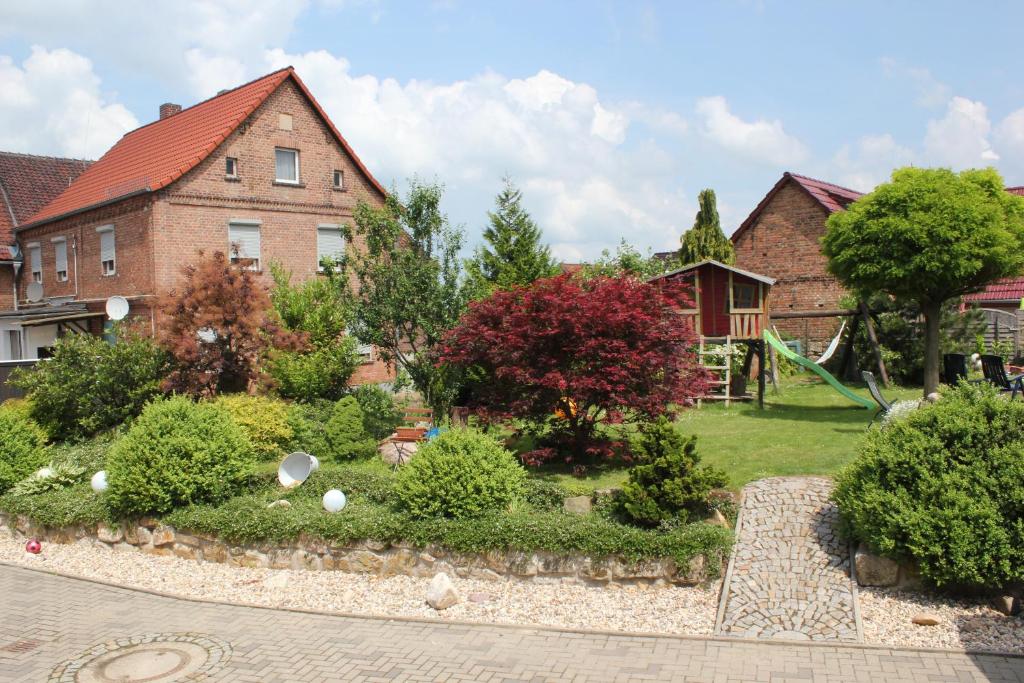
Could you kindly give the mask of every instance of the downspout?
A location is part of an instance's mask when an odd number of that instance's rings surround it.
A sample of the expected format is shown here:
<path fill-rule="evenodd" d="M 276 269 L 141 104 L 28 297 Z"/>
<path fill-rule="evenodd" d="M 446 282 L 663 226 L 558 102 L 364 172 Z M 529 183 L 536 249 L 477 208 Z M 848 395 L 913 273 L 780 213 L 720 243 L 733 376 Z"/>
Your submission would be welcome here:
<path fill-rule="evenodd" d="M 14 298 L 13 300 L 14 310 L 18 310 L 18 276 L 21 264 L 20 262 L 15 262 L 11 264 L 14 271 L 13 286 L 13 292 Z"/>
<path fill-rule="evenodd" d="M 76 301 L 79 297 L 79 270 L 77 248 L 78 234 L 74 233 L 72 236 L 72 250 L 75 273 L 75 287 L 74 294 Z"/>

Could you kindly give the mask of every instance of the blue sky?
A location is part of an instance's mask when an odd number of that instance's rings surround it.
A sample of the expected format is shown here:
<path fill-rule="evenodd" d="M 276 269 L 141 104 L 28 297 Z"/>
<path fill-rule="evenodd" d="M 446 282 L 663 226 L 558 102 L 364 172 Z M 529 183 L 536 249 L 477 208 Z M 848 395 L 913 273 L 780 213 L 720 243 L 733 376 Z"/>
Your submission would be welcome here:
<path fill-rule="evenodd" d="M 592 258 L 624 237 L 642 249 L 670 249 L 693 220 L 696 193 L 706 186 L 717 190 L 725 231 L 732 231 L 786 169 L 868 191 L 897 165 L 996 166 L 1010 184 L 1024 184 L 1024 82 L 1014 71 L 1024 60 L 1019 34 L 1024 12 L 1021 3 L 992 3 L 983 13 L 954 2 L 854 3 L 724 0 L 720 2 L 399 2 L 388 0 L 186 0 L 170 4 L 58 0 L 7 6 L 0 15 L 0 149 L 96 158 L 126 130 L 153 119 L 163 100 L 188 104 L 288 63 L 294 66 L 380 181 L 400 187 L 413 174 L 446 183 L 446 210 L 475 243 L 503 174 L 513 175 L 557 255 L 566 260 Z"/>

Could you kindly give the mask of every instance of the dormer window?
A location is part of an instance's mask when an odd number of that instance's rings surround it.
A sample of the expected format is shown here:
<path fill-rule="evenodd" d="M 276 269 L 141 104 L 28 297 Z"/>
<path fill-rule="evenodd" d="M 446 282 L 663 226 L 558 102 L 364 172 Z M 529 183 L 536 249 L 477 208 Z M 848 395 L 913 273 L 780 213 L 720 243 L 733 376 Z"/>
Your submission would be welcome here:
<path fill-rule="evenodd" d="M 238 177 L 238 162 L 237 158 L 231 157 L 226 157 L 225 173 L 226 177 L 234 179 Z"/>
<path fill-rule="evenodd" d="M 344 190 L 344 174 L 342 170 L 333 170 L 333 188 L 337 190 Z"/>
<path fill-rule="evenodd" d="M 299 184 L 299 154 L 297 150 L 280 148 L 275 148 L 275 181 L 279 183 L 295 184 Z"/>

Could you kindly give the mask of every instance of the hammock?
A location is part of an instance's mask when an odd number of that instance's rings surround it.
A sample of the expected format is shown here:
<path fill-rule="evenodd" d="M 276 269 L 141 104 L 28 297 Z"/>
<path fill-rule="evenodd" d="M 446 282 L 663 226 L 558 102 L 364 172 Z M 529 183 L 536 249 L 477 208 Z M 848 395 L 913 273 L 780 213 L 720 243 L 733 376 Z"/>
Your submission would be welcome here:
<path fill-rule="evenodd" d="M 824 352 L 815 362 L 816 364 L 821 365 L 830 359 L 837 349 L 847 321 L 844 320 L 841 325 L 840 329 L 837 334 L 832 340 L 827 348 Z"/>

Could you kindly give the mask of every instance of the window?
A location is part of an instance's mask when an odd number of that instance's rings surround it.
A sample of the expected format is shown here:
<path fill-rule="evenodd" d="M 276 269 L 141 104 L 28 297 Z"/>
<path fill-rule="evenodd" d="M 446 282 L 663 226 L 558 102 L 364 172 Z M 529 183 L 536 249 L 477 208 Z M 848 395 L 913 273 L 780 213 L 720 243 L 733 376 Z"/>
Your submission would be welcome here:
<path fill-rule="evenodd" d="M 232 263 L 238 263 L 252 270 L 260 270 L 260 222 L 237 220 L 229 223 L 229 247 L 230 259 Z"/>
<path fill-rule="evenodd" d="M 51 238 L 54 245 L 56 281 L 65 283 L 68 279 L 67 252 L 67 242 L 65 237 Z"/>
<path fill-rule="evenodd" d="M 9 330 L 8 332 L 9 348 L 9 352 L 10 360 L 22 360 L 22 338 L 20 330 Z"/>
<path fill-rule="evenodd" d="M 333 170 L 333 185 L 334 189 L 340 190 L 344 190 L 344 176 L 343 171 L 339 170 Z"/>
<path fill-rule="evenodd" d="M 100 251 L 101 271 L 103 276 L 111 276 L 116 274 L 116 264 L 115 237 L 114 226 L 109 225 L 98 227 L 96 231 L 100 233 Z"/>
<path fill-rule="evenodd" d="M 372 362 L 373 350 L 372 345 L 359 343 L 357 339 L 356 352 L 361 358 L 363 363 L 367 363 Z M 350 330 L 346 330 L 346 335 L 355 337 Z"/>
<path fill-rule="evenodd" d="M 344 255 L 344 239 L 341 226 L 337 225 L 322 224 L 318 226 L 317 235 L 318 258 L 317 262 L 319 271 L 323 271 L 322 265 L 325 260 L 338 263 Z"/>
<path fill-rule="evenodd" d="M 299 181 L 299 156 L 297 150 L 276 148 L 275 151 L 275 176 L 276 182 L 297 184 Z"/>
<path fill-rule="evenodd" d="M 28 244 L 32 281 L 38 283 L 42 283 L 42 267 L 41 246 L 37 243 Z"/>
<path fill-rule="evenodd" d="M 747 283 L 733 282 L 732 307 L 733 311 L 745 309 L 749 310 L 759 308 L 759 287 L 755 284 Z"/>
<path fill-rule="evenodd" d="M 226 166 L 225 170 L 227 178 L 238 178 L 238 162 L 237 158 L 231 157 L 226 157 Z"/>

